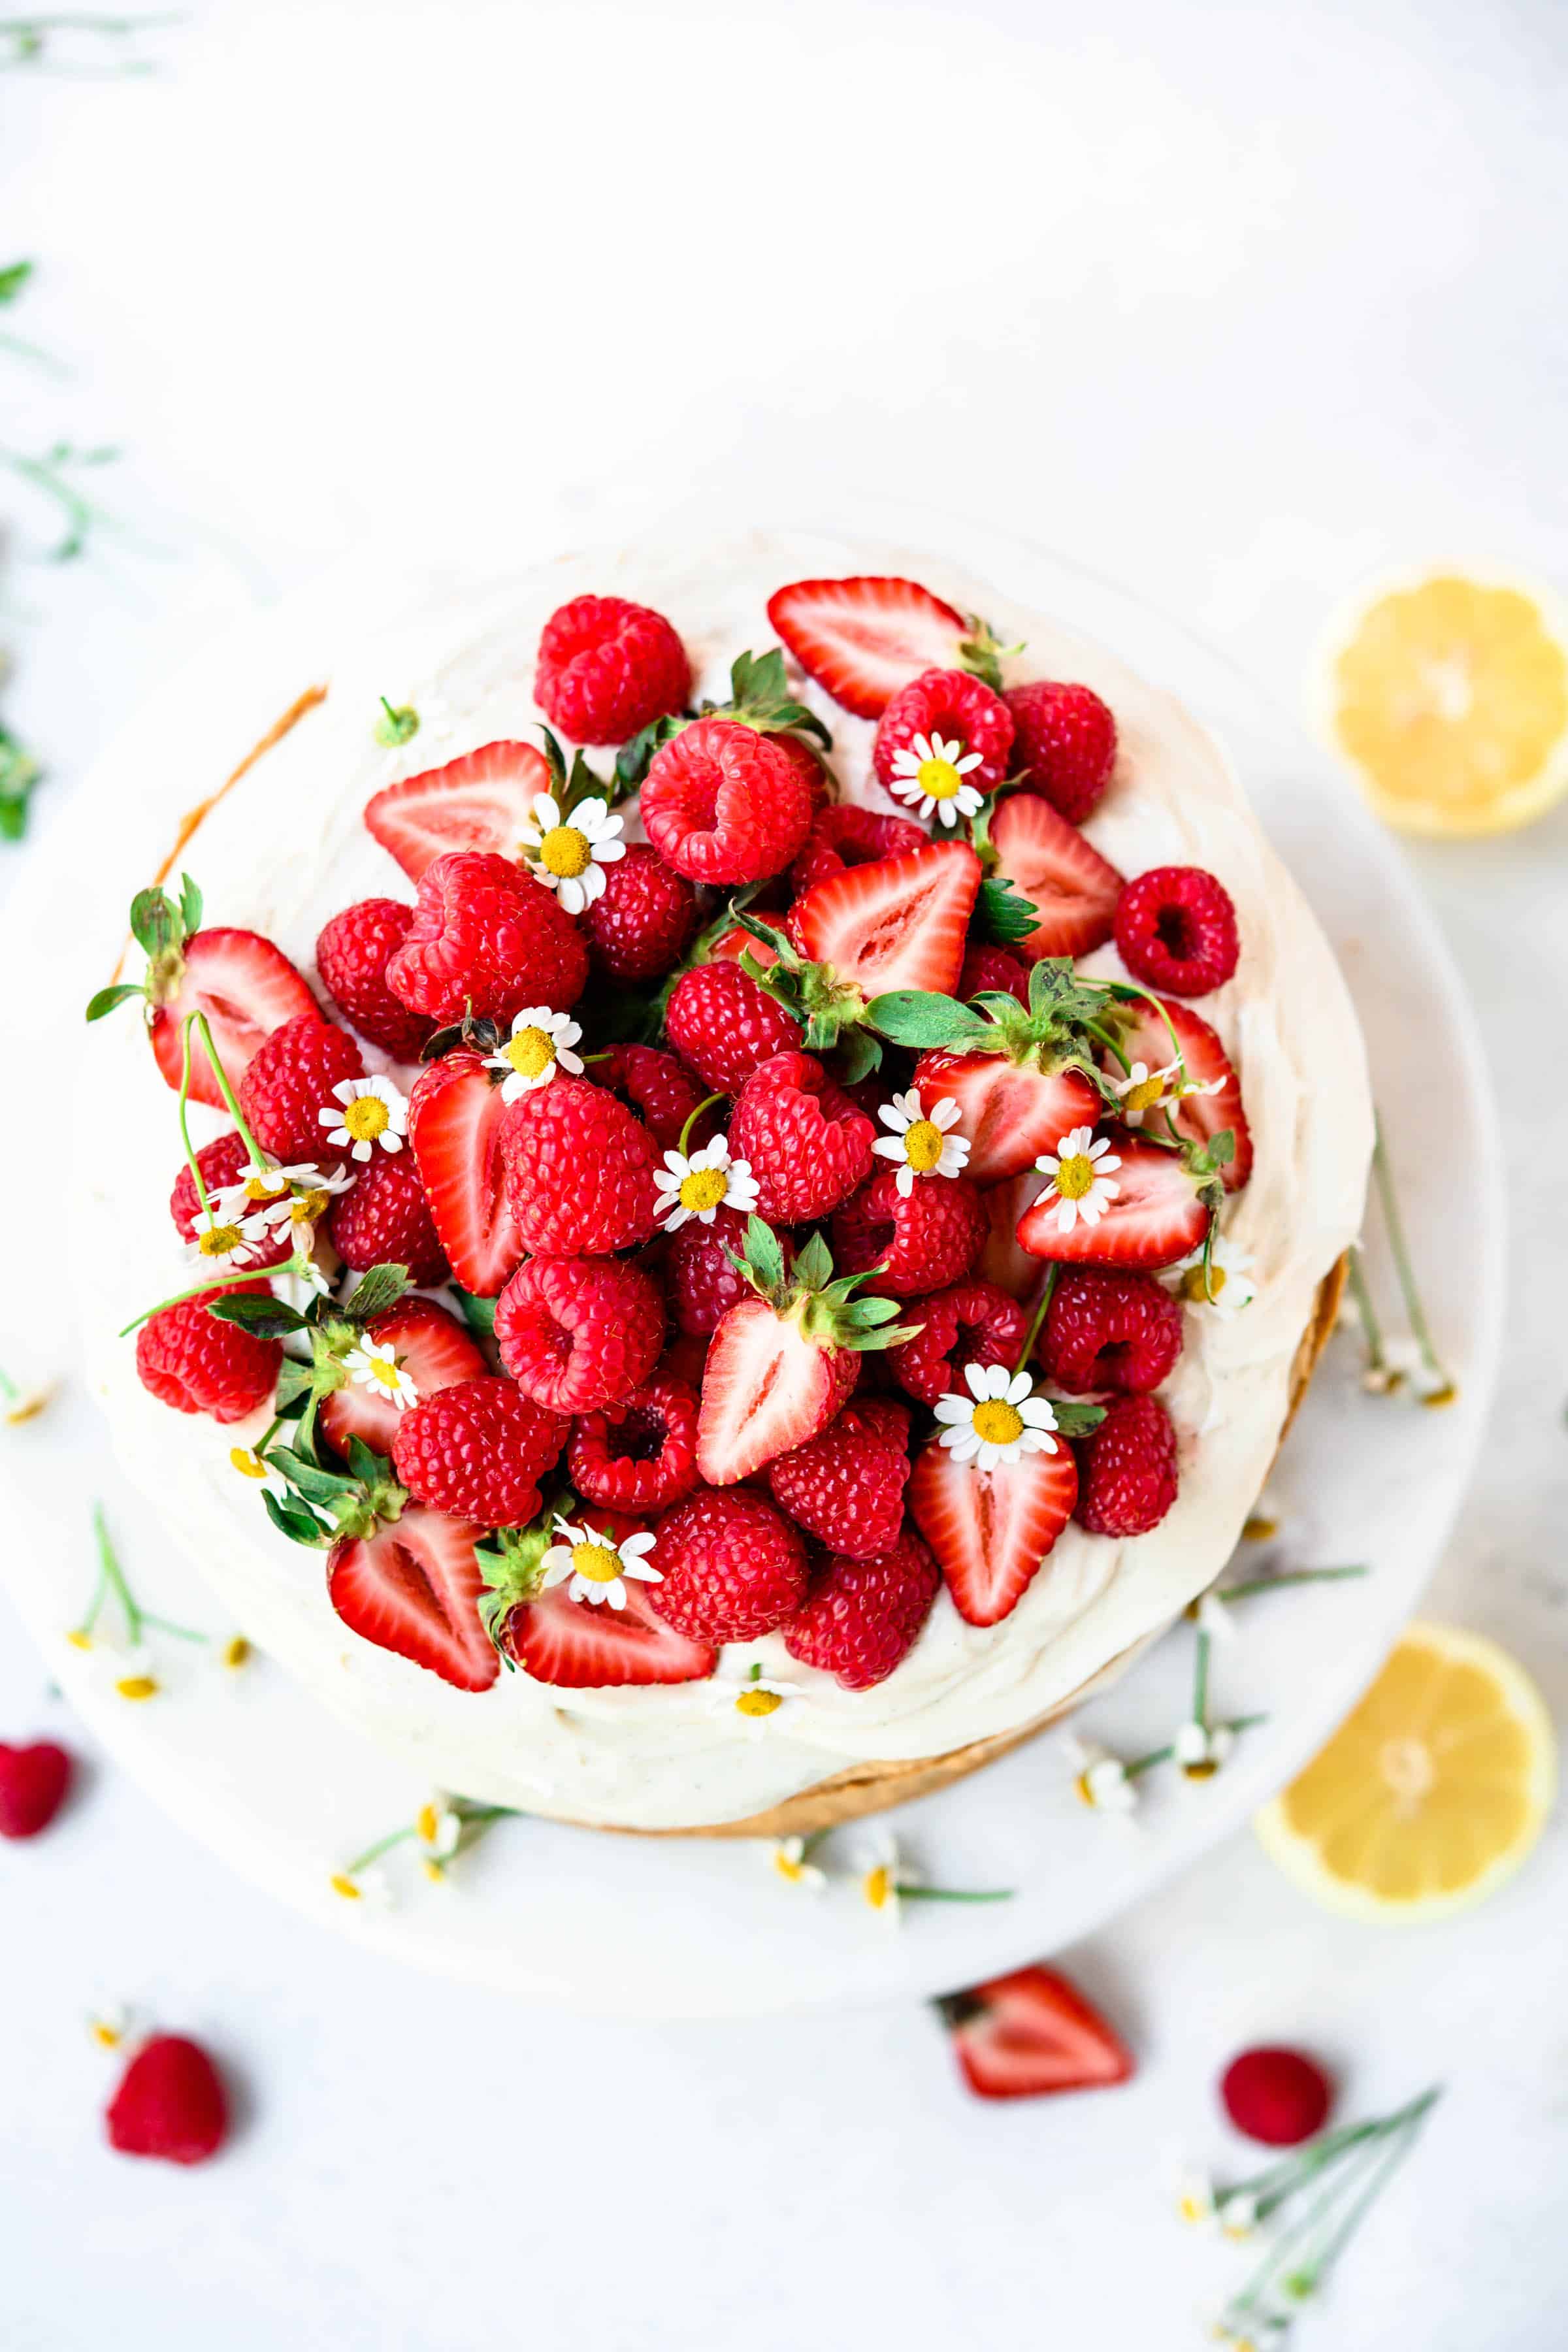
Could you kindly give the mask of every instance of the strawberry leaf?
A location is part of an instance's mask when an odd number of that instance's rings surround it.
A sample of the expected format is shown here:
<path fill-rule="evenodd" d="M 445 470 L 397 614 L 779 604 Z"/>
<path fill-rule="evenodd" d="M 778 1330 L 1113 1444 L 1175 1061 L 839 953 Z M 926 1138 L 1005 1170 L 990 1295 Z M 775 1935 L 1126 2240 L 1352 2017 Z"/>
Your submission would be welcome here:
<path fill-rule="evenodd" d="M 334 1539 L 333 1531 L 313 1513 L 296 1504 L 281 1501 L 268 1488 L 262 1490 L 262 1501 L 270 1520 L 290 1540 L 309 1548 L 326 1549 Z"/>
<path fill-rule="evenodd" d="M 1079 1437 L 1089 1434 L 1105 1417 L 1106 1408 L 1089 1403 L 1051 1399 L 1050 1402 L 1058 1432 L 1066 1437 Z"/>
<path fill-rule="evenodd" d="M 260 1338 L 286 1338 L 306 1328 L 306 1318 L 285 1302 L 278 1298 L 245 1295 L 207 1301 L 207 1311 L 217 1319 L 232 1323 Z"/>
<path fill-rule="evenodd" d="M 185 935 L 180 909 L 161 888 L 150 888 L 138 893 L 131 905 L 130 922 L 132 937 L 152 960 L 180 947 Z"/>
<path fill-rule="evenodd" d="M 0 268 L 0 305 L 8 304 L 18 298 L 31 277 L 34 266 L 30 261 L 22 261 Z"/>
<path fill-rule="evenodd" d="M 185 937 L 189 938 L 200 929 L 204 907 L 203 894 L 197 886 L 187 874 L 182 873 L 179 914 Z"/>
<path fill-rule="evenodd" d="M 412 1286 L 408 1267 L 401 1264 L 383 1263 L 373 1266 L 364 1273 L 349 1297 L 335 1311 L 353 1322 L 363 1323 L 384 1312 L 398 1301 Z"/>
<path fill-rule="evenodd" d="M 89 1023 L 99 1020 L 129 998 L 142 996 L 144 992 L 140 985 L 133 983 L 121 983 L 107 987 L 96 992 L 89 1001 L 86 1009 L 85 1018 Z"/>
<path fill-rule="evenodd" d="M 990 1024 L 967 1006 L 949 997 L 921 991 L 906 990 L 890 992 L 872 999 L 866 1008 L 866 1022 L 889 1041 L 918 1049 L 940 1047 L 971 1041 L 985 1034 Z"/>
<path fill-rule="evenodd" d="M 982 939 L 1006 946 L 1021 941 L 1039 928 L 1039 913 L 1035 904 L 1020 893 L 1007 878 L 993 875 L 981 883 L 971 929 Z"/>
<path fill-rule="evenodd" d="M 480 1297 L 463 1289 L 454 1283 L 450 1286 L 463 1317 L 469 1328 L 483 1339 L 493 1336 L 498 1301 L 496 1297 Z"/>

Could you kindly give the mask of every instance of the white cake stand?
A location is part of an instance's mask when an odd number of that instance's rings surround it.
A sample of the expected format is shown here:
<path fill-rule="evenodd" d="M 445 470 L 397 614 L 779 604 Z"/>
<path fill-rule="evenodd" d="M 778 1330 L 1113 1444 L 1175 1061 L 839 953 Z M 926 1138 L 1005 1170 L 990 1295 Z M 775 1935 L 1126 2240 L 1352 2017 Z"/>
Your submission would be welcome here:
<path fill-rule="evenodd" d="M 1174 689 L 1227 743 L 1266 826 L 1333 940 L 1360 1010 L 1431 1318 L 1462 1396 L 1442 1413 L 1363 1395 L 1352 1339 L 1331 1346 L 1268 1493 L 1284 1566 L 1369 1562 L 1365 1580 L 1291 1590 L 1248 1604 L 1244 1642 L 1215 1655 L 1217 1708 L 1268 1716 L 1211 1782 L 1152 1775 L 1135 1825 L 1089 1814 L 1075 1800 L 1058 1734 L 887 1820 L 911 1859 L 942 1886 L 1016 1889 L 1007 1903 L 909 1905 L 895 1934 L 861 1904 L 849 1875 L 816 1899 L 788 1890 L 752 1845 L 600 1835 L 528 1820 L 504 1821 L 436 1887 L 406 1848 L 388 1859 L 398 1900 L 384 1911 L 333 1894 L 331 1874 L 430 1794 L 414 1769 L 388 1759 L 262 1660 L 233 1677 L 177 1642 L 163 1645 L 163 1696 L 137 1706 L 116 1696 L 99 1659 L 65 1643 L 92 1583 L 89 1504 L 101 1496 L 144 1606 L 226 1636 L 213 1594 L 162 1538 L 157 1515 L 112 1470 L 100 1419 L 69 1375 L 74 1343 L 53 1258 L 58 1234 L 37 1218 L 48 1160 L 31 1147 L 6 1155 L 7 1295 L 0 1307 L 0 1361 L 65 1372 L 61 1400 L 5 1448 L 3 1575 L 55 1676 L 113 1757 L 227 1865 L 337 1928 L 429 1970 L 590 2011 L 647 2017 L 739 2014 L 930 1993 L 1049 1952 L 1092 1929 L 1245 1820 L 1311 1752 L 1372 1676 L 1434 1564 L 1466 1484 L 1492 1383 L 1502 1244 L 1495 1218 L 1473 1221 L 1450 1171 L 1484 1160 L 1491 1126 L 1486 1074 L 1459 980 L 1398 855 L 1355 795 L 1219 653 L 1124 592 L 1052 555 L 947 517 L 868 509 L 823 526 L 941 551 L 1009 594 L 1109 645 L 1142 674 Z M 79 943 L 113 935 L 132 877 L 152 867 L 196 785 L 210 790 L 305 684 L 329 672 L 344 642 L 395 619 L 460 567 L 374 548 L 216 646 L 133 719 L 89 783 L 77 824 L 32 856 L 0 953 L 7 1069 L 30 1073 L 19 1133 L 64 1139 L 70 1127 L 67 1058 L 82 1003 L 100 979 Z M 1079 1721 L 1126 1755 L 1158 1747 L 1188 1709 L 1194 1633 L 1181 1626 Z M 821 1858 L 848 1868 L 877 1831 L 841 1832 Z M 1390 1302 L 1393 1280 L 1375 1244 L 1372 1269 Z M 1431 1149 L 1433 1104 L 1442 1104 L 1442 1152 Z"/>

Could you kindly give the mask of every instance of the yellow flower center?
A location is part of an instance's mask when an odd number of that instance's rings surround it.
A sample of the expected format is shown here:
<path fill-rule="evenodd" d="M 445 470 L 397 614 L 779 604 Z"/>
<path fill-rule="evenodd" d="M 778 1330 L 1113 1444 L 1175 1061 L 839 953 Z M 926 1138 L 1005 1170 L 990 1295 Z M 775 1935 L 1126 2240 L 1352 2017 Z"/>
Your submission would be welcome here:
<path fill-rule="evenodd" d="M 906 1131 L 903 1140 L 906 1159 L 910 1166 L 918 1172 L 927 1172 L 937 1166 L 942 1157 L 945 1139 L 942 1131 L 931 1120 L 921 1118 L 913 1122 Z"/>
<path fill-rule="evenodd" d="M 119 1679 L 115 1686 L 119 1696 L 127 1700 L 137 1702 L 148 1700 L 156 1696 L 160 1687 L 155 1678 L 146 1675 L 136 1675 Z"/>
<path fill-rule="evenodd" d="M 1088 1769 L 1077 1775 L 1074 1783 L 1076 1793 L 1082 1803 L 1091 1809 L 1097 1809 L 1097 1800 L 1094 1794 Z"/>
<path fill-rule="evenodd" d="M 580 876 L 591 862 L 592 851 L 588 839 L 579 829 L 567 825 L 560 825 L 547 832 L 542 838 L 539 854 L 541 863 L 558 878 L 572 878 Z"/>
<path fill-rule="evenodd" d="M 86 1652 L 92 1648 L 92 1636 L 84 1627 L 68 1630 L 65 1637 L 69 1644 L 79 1651 Z"/>
<path fill-rule="evenodd" d="M 711 1210 L 722 1204 L 728 1187 L 728 1178 L 724 1170 L 706 1169 L 689 1172 L 680 1185 L 679 1198 L 681 1206 L 695 1213 Z"/>
<path fill-rule="evenodd" d="M 110 2020 L 95 2019 L 89 2021 L 89 2032 L 93 2041 L 98 2046 L 106 2050 L 114 2050 L 120 2046 L 123 2039 L 122 2031 Z"/>
<path fill-rule="evenodd" d="M 1181 1768 L 1185 1777 L 1194 1780 L 1203 1780 L 1215 1776 L 1219 1768 L 1216 1760 L 1211 1758 L 1205 1758 L 1183 1763 Z"/>
<path fill-rule="evenodd" d="M 348 1874 L 335 1874 L 331 1876 L 330 1884 L 332 1890 L 345 1900 L 358 1901 L 363 1899 L 362 1889 Z"/>
<path fill-rule="evenodd" d="M 249 1177 L 244 1188 L 246 1198 L 253 1202 L 264 1202 L 276 1200 L 288 1187 L 286 1181 L 279 1176 L 270 1173 Z"/>
<path fill-rule="evenodd" d="M 778 1874 L 790 1884 L 800 1884 L 805 1877 L 805 1865 L 803 1861 L 780 1850 L 775 1850 L 773 1856 L 773 1865 Z"/>
<path fill-rule="evenodd" d="M 1226 1278 L 1225 1269 L 1216 1263 L 1211 1263 L 1208 1275 L 1208 1285 L 1205 1289 L 1205 1272 L 1201 1264 L 1187 1270 L 1181 1282 L 1181 1296 L 1191 1304 L 1205 1304 L 1219 1297 L 1223 1291 Z"/>
<path fill-rule="evenodd" d="M 1125 1108 L 1131 1112 L 1142 1112 L 1155 1106 L 1162 1098 L 1163 1091 L 1163 1080 L 1157 1076 L 1150 1076 L 1132 1087 L 1124 1097 Z"/>
<path fill-rule="evenodd" d="M 315 1189 L 296 1194 L 290 1204 L 289 1214 L 291 1223 L 296 1226 L 312 1224 L 326 1214 L 330 1202 L 330 1196 L 325 1191 Z"/>
<path fill-rule="evenodd" d="M 416 1832 L 422 1842 L 427 1844 L 434 1844 L 438 1835 L 440 1823 L 437 1809 L 434 1804 L 428 1802 L 421 1807 L 416 1818 Z"/>
<path fill-rule="evenodd" d="M 390 1393 L 397 1392 L 400 1377 L 400 1367 L 396 1360 L 375 1357 L 370 1360 L 369 1370 L 372 1381 L 380 1385 Z"/>
<path fill-rule="evenodd" d="M 549 1034 L 536 1025 L 529 1025 L 513 1036 L 503 1049 L 503 1056 L 519 1076 L 534 1078 L 540 1076 L 555 1059 L 555 1045 Z"/>
<path fill-rule="evenodd" d="M 573 1569 L 576 1575 L 592 1583 L 607 1584 L 622 1574 L 622 1564 L 616 1551 L 602 1544 L 586 1544 L 574 1547 L 572 1557 Z"/>
<path fill-rule="evenodd" d="M 267 1466 L 254 1450 L 236 1447 L 230 1450 L 229 1458 L 233 1468 L 242 1475 L 254 1480 L 260 1480 L 268 1475 Z"/>
<path fill-rule="evenodd" d="M 992 1399 L 976 1405 L 973 1417 L 973 1427 L 984 1443 L 1000 1445 L 1011 1444 L 1020 1436 L 1025 1426 L 1022 1417 L 1014 1406 L 1003 1400 Z"/>
<path fill-rule="evenodd" d="M 765 1718 L 779 1709 L 784 1701 L 778 1693 L 752 1687 L 742 1692 L 735 1700 L 736 1711 L 748 1717 Z"/>
<path fill-rule="evenodd" d="M 1078 1200 L 1087 1196 L 1094 1183 L 1095 1174 L 1093 1162 L 1087 1154 L 1079 1153 L 1060 1160 L 1055 1181 L 1058 1194 L 1064 1199 Z"/>
<path fill-rule="evenodd" d="M 372 1094 L 357 1097 L 344 1109 L 343 1123 L 350 1136 L 356 1141 L 374 1141 L 384 1133 L 389 1124 L 389 1113 L 386 1104 L 377 1096 Z"/>
<path fill-rule="evenodd" d="M 242 1244 L 242 1237 L 238 1227 L 231 1224 L 211 1227 L 199 1236 L 197 1246 L 199 1255 L 214 1258 L 223 1257 L 230 1255 Z"/>
<path fill-rule="evenodd" d="M 221 1654 L 222 1664 L 228 1670 L 237 1671 L 244 1667 L 250 1658 L 252 1646 L 247 1637 L 235 1634 L 225 1645 Z"/>
<path fill-rule="evenodd" d="M 891 1870 L 889 1864 L 878 1864 L 868 1873 L 863 1881 L 863 1892 L 867 1902 L 874 1909 L 879 1910 L 886 1906 L 893 1892 Z"/>
<path fill-rule="evenodd" d="M 917 774 L 917 780 L 923 793 L 935 800 L 943 801 L 953 797 L 961 790 L 963 780 L 956 766 L 947 759 L 928 759 L 921 763 Z"/>
<path fill-rule="evenodd" d="M 1178 2215 L 1183 2221 L 1194 2225 L 1199 2224 L 1206 2220 L 1210 2210 L 1206 2200 L 1189 2191 L 1183 2195 L 1178 2201 Z"/>

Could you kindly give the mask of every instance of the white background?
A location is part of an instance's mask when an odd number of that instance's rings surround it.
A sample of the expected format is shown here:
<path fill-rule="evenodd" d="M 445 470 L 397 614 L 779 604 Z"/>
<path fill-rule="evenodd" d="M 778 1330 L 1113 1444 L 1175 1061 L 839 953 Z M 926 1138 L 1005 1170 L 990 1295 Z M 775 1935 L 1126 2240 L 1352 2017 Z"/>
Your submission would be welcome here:
<path fill-rule="evenodd" d="M 211 632 L 387 521 L 515 508 L 546 537 L 615 531 L 617 491 L 749 493 L 770 516 L 825 511 L 836 481 L 994 518 L 1143 588 L 1300 701 L 1323 618 L 1367 574 L 1437 556 L 1568 577 L 1562 439 L 1564 19 L 1551 0 L 1363 0 L 1356 6 L 1105 5 L 607 6 L 199 0 L 143 82 L 0 75 L 1 244 L 41 267 L 16 325 L 72 364 L 60 382 L 5 363 L 5 443 L 121 442 L 99 487 L 132 533 L 68 572 L 29 562 L 36 514 L 6 577 L 7 719 L 50 756 L 38 827 L 73 823 L 71 787 L 129 703 Z M 560 2352 L 1026 2341 L 1150 2352 L 1192 2344 L 1237 2258 L 1179 2232 L 1161 2183 L 1170 2143 L 1233 2162 L 1210 2094 L 1216 2068 L 1249 2038 L 1299 2039 L 1341 2067 L 1348 2107 L 1390 2104 L 1439 2077 L 1450 2096 L 1302 2346 L 1550 2352 L 1568 2324 L 1568 2259 L 1561 2227 L 1568 2080 L 1561 1952 L 1568 1861 L 1559 1832 L 1523 1880 L 1475 1918 L 1405 1939 L 1314 1915 L 1244 1838 L 1067 1959 L 1140 2051 L 1130 2089 L 1007 2111 L 965 2101 L 932 2022 L 904 2011 L 712 2028 L 590 2024 L 426 1983 L 276 1911 L 190 1845 L 105 1769 L 50 1839 L 0 1853 L 0 2335 L 9 2352 L 270 2351 L 288 2341 L 404 2352 L 535 2342 Z M 1510 1338 L 1493 1437 L 1431 1608 L 1500 1633 L 1568 1704 L 1565 1641 L 1561 1036 L 1568 810 L 1515 841 L 1415 855 L 1480 1006 L 1505 1111 L 1494 1163 L 1452 1175 L 1515 1229 Z M 106 1990 L 211 2039 L 243 2087 L 244 2128 L 221 2165 L 187 2176 L 111 2159 L 96 2139 L 101 2079 L 79 2020 Z M 0 1735 L 58 1725 L 37 1664 L 5 1622 Z M 26 851 L 4 853 L 0 887 L 27 889 Z M 47 1227 L 47 1138 L 12 1139 L 36 1159 Z"/>

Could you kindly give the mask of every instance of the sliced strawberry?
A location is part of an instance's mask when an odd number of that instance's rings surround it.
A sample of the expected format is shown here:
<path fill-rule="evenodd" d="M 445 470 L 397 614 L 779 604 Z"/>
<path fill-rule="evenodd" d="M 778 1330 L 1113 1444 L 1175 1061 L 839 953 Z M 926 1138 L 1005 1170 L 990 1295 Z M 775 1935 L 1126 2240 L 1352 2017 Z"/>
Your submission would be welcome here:
<path fill-rule="evenodd" d="M 1033 1300 L 1045 1275 L 1041 1261 L 1022 1248 L 1016 1234 L 1021 1217 L 1045 1187 L 1047 1180 L 1033 1165 L 1021 1173 L 988 1189 L 983 1195 L 991 1228 L 973 1269 L 973 1276 L 994 1284 L 1016 1300 Z"/>
<path fill-rule="evenodd" d="M 868 998 L 900 989 L 952 994 L 963 962 L 967 928 L 982 880 L 981 862 L 966 843 L 935 843 L 904 856 L 843 871 L 812 886 L 793 909 L 793 929 L 807 959 L 832 965 L 839 980 L 856 985 Z"/>
<path fill-rule="evenodd" d="M 964 1173 L 984 1187 L 1024 1171 L 1043 1153 L 1053 1151 L 1058 1137 L 1083 1124 L 1094 1125 L 1100 1114 L 1100 1097 L 1094 1085 L 1078 1070 L 1041 1068 L 1032 1057 L 1017 1064 L 1003 1054 L 952 1054 L 937 1051 L 925 1054 L 916 1066 L 913 1084 L 928 1108 L 946 1097 L 957 1101 L 962 1115 L 957 1130 L 972 1146 Z"/>
<path fill-rule="evenodd" d="M 536 795 L 552 792 L 552 774 L 542 752 L 529 744 L 503 740 L 481 748 L 437 769 L 398 781 L 373 797 L 365 807 L 364 821 L 373 836 L 389 851 L 410 879 L 417 883 L 437 857 L 452 851 L 479 851 L 518 858 L 521 835 Z"/>
<path fill-rule="evenodd" d="M 1067 1232 L 1060 1231 L 1055 1192 L 1044 1192 L 1021 1218 L 1016 1234 L 1021 1246 L 1042 1259 L 1151 1271 L 1173 1264 L 1203 1243 L 1211 1215 L 1200 1194 L 1206 1180 L 1190 1171 L 1181 1152 L 1149 1143 L 1131 1132 L 1116 1131 L 1105 1166 L 1109 1181 L 1120 1188 L 1093 1225 L 1079 1217 Z M 1109 1158 L 1119 1157 L 1120 1165 L 1111 1170 Z"/>
<path fill-rule="evenodd" d="M 737 925 L 721 935 L 708 950 L 708 961 L 738 961 L 743 953 L 750 953 L 760 967 L 765 969 L 778 962 L 778 952 L 773 946 Z"/>
<path fill-rule="evenodd" d="M 479 1692 L 492 1685 L 501 1664 L 479 1616 L 479 1600 L 485 1586 L 474 1546 L 484 1531 L 420 1505 L 410 1505 L 398 1520 L 382 1527 L 369 1538 L 345 1538 L 333 1546 L 327 1561 L 328 1596 L 339 1617 L 363 1638 L 425 1667 L 458 1689 Z"/>
<path fill-rule="evenodd" d="M 511 1610 L 502 1636 L 509 1654 L 534 1679 L 558 1686 L 582 1688 L 679 1683 L 708 1678 L 714 1671 L 719 1654 L 714 1647 L 681 1634 L 656 1615 L 640 1583 L 626 1580 L 625 1609 L 572 1601 L 564 1584 Z"/>
<path fill-rule="evenodd" d="M 956 1461 L 951 1450 L 933 1441 L 917 1456 L 907 1491 L 910 1512 L 936 1557 L 960 1615 L 975 1626 L 994 1624 L 1011 1614 L 1071 1516 L 1078 1487 L 1077 1468 L 1070 1447 L 1058 1438 L 1055 1451 L 1026 1454 L 1016 1464 L 984 1471 Z"/>
<path fill-rule="evenodd" d="M 859 577 L 797 582 L 777 591 L 768 603 L 768 618 L 801 667 L 846 709 L 863 718 L 878 718 L 900 688 L 926 670 L 958 667 L 961 647 L 973 633 L 963 614 L 917 584 L 898 577 Z"/>
<path fill-rule="evenodd" d="M 1009 2098 L 1107 2085 L 1128 2080 L 1135 2070 L 1132 2057 L 1116 2033 L 1066 1978 L 1054 1969 L 1036 1964 L 940 2000 L 937 2006 L 951 2033 L 957 2056 L 971 2090 L 986 2098 Z"/>
<path fill-rule="evenodd" d="M 1036 930 L 1010 945 L 1013 952 L 1032 963 L 1047 957 L 1084 955 L 1110 939 L 1123 877 L 1047 800 L 1033 793 L 1014 792 L 999 803 L 990 823 L 990 838 L 998 856 L 998 872 L 1034 905 L 1038 919 Z"/>
<path fill-rule="evenodd" d="M 410 1097 L 408 1138 L 438 1237 L 458 1284 L 480 1297 L 497 1296 L 523 1256 L 522 1243 L 506 1197 L 500 1140 L 505 1105 L 479 1054 L 459 1050 L 427 1066 L 416 1080 Z"/>
<path fill-rule="evenodd" d="M 783 1454 L 816 1436 L 833 1419 L 855 1385 L 860 1363 L 857 1353 L 816 1343 L 805 1334 L 799 1318 L 779 1315 L 761 1298 L 744 1298 L 726 1313 L 715 1331 L 704 1366 L 698 1430 L 698 1465 L 702 1478 L 714 1487 L 735 1484 Z"/>
<path fill-rule="evenodd" d="M 393 1345 L 398 1364 L 413 1381 L 420 1401 L 443 1388 L 484 1376 L 489 1367 L 481 1352 L 458 1319 L 429 1299 L 408 1298 L 365 1325 L 365 1338 L 376 1343 Z M 351 1438 L 357 1436 L 376 1454 L 391 1457 L 402 1409 L 381 1389 L 352 1381 L 321 1400 L 318 1424 L 333 1449 L 346 1460 Z"/>
<path fill-rule="evenodd" d="M 1160 999 L 1179 1043 L 1189 1079 L 1201 1086 L 1222 1080 L 1217 1092 L 1185 1097 L 1173 1112 L 1177 1132 L 1201 1144 L 1228 1128 L 1235 1138 L 1234 1158 L 1223 1170 L 1224 1189 L 1234 1192 L 1247 1183 L 1252 1171 L 1253 1146 L 1237 1076 L 1215 1030 L 1186 1005 L 1174 999 Z M 1140 1002 L 1120 1008 L 1119 1030 L 1129 1062 L 1142 1061 L 1151 1072 L 1166 1067 L 1174 1058 L 1170 1031 L 1152 1005 Z"/>
<path fill-rule="evenodd" d="M 194 1012 L 205 1013 L 229 1084 L 237 1091 L 255 1053 L 273 1031 L 301 1013 L 317 1013 L 319 1009 L 298 970 L 271 941 L 254 931 L 221 927 L 196 931 L 180 949 L 159 988 L 149 1027 L 153 1049 L 167 1085 L 177 1090 L 181 1083 L 183 1054 L 182 1023 Z M 193 1033 L 191 1098 L 217 1109 L 225 1108 L 225 1100 L 200 1040 Z"/>

